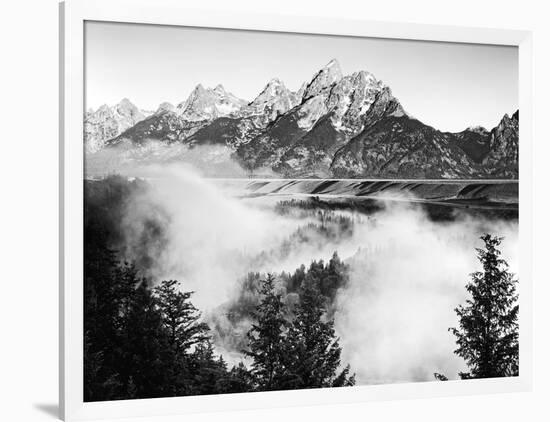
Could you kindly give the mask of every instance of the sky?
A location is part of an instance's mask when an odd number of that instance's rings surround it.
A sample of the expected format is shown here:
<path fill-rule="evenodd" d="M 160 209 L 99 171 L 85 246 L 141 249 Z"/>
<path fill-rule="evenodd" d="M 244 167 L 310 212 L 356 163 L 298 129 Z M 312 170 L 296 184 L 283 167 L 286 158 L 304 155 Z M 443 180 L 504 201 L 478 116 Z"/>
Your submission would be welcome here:
<path fill-rule="evenodd" d="M 505 113 L 511 114 L 518 109 L 518 51 L 516 47 L 333 36 L 134 24 L 87 22 L 85 28 L 85 107 L 95 109 L 104 104 L 113 105 L 126 97 L 143 110 L 156 110 L 160 103 L 167 101 L 176 105 L 185 100 L 197 84 L 213 87 L 221 83 L 226 90 L 251 102 L 271 78 L 279 77 L 290 90 L 296 90 L 332 59 L 337 59 L 344 75 L 361 70 L 369 71 L 391 88 L 407 112 L 425 123 L 444 131 L 459 131 L 471 126 L 495 127 Z"/>

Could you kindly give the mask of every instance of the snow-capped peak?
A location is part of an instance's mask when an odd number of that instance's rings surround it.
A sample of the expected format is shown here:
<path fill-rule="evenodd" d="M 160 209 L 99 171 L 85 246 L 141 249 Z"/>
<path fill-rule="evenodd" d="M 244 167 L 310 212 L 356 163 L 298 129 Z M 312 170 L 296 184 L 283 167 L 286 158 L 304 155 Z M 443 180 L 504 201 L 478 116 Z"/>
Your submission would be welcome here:
<path fill-rule="evenodd" d="M 107 140 L 114 138 L 124 131 L 147 117 L 148 113 L 141 110 L 128 99 L 124 98 L 118 103 L 112 107 L 105 104 L 101 106 L 94 112 L 90 112 L 85 115 L 84 128 L 85 144 L 87 152 L 95 152 L 102 148 Z"/>
<path fill-rule="evenodd" d="M 336 59 L 332 59 L 331 61 L 315 74 L 311 81 L 306 88 L 303 97 L 304 100 L 311 97 L 319 94 L 325 91 L 335 83 L 342 79 L 343 75 L 339 64 Z"/>
<path fill-rule="evenodd" d="M 486 134 L 489 132 L 486 128 L 482 126 L 477 125 L 475 126 L 469 126 L 466 130 L 468 131 L 477 133 L 482 134 Z"/>
<path fill-rule="evenodd" d="M 379 81 L 370 73 L 366 71 L 359 71 L 341 78 L 336 82 L 330 86 L 329 94 L 324 96 L 326 99 L 324 105 L 327 111 L 331 111 L 331 122 L 336 129 L 350 134 L 356 133 L 362 129 L 365 114 L 373 103 L 384 85 Z M 330 63 L 325 68 L 333 68 L 339 65 Z"/>
<path fill-rule="evenodd" d="M 246 101 L 238 98 L 232 94 L 226 91 L 222 85 L 218 84 L 214 89 L 210 88 L 205 88 L 199 83 L 193 90 L 186 101 L 179 104 L 176 110 L 179 115 L 186 120 L 193 121 L 211 120 L 220 117 L 228 116 L 238 112 L 242 107 L 246 105 Z"/>
<path fill-rule="evenodd" d="M 143 113 L 127 98 L 123 98 L 119 103 L 114 106 L 113 111 L 118 114 L 122 116 L 129 117 L 133 118 L 133 120 L 140 120 L 144 117 L 144 113 Z"/>
<path fill-rule="evenodd" d="M 340 65 L 336 58 L 332 59 L 325 65 L 325 68 L 336 67 L 340 70 Z"/>
<path fill-rule="evenodd" d="M 205 89 L 201 83 L 200 83 L 195 86 L 195 87 L 191 92 L 187 100 L 188 102 L 191 98 L 196 97 L 203 95 L 206 90 Z"/>
<path fill-rule="evenodd" d="M 215 92 L 221 95 L 226 94 L 226 92 L 222 84 L 218 84 L 214 89 L 214 93 Z"/>
<path fill-rule="evenodd" d="M 112 111 L 111 107 L 106 104 L 102 104 L 102 105 L 98 107 L 98 108 L 95 112 L 95 114 L 108 113 L 109 113 Z"/>
<path fill-rule="evenodd" d="M 248 112 L 255 115 L 265 114 L 268 122 L 274 119 L 280 114 L 284 113 L 299 103 L 299 99 L 296 94 L 290 91 L 279 78 L 272 78 L 266 85 L 260 93 L 249 105 Z"/>
<path fill-rule="evenodd" d="M 353 76 L 357 83 L 361 84 L 367 87 L 372 87 L 381 88 L 384 86 L 383 82 L 379 80 L 371 73 L 362 69 L 361 71 L 353 73 L 352 77 Z"/>
<path fill-rule="evenodd" d="M 172 104 L 168 102 L 164 102 L 160 104 L 155 113 L 156 114 L 158 114 L 164 112 L 171 112 L 175 110 L 175 106 Z"/>
<path fill-rule="evenodd" d="M 286 90 L 286 88 L 283 82 L 278 78 L 272 78 L 266 85 L 264 88 L 265 89 L 261 92 L 271 92 L 274 96 L 276 92 L 280 90 Z"/>
<path fill-rule="evenodd" d="M 117 105 L 117 106 L 122 107 L 135 107 L 133 103 L 127 98 L 125 96 Z"/>
<path fill-rule="evenodd" d="M 277 78 L 272 78 L 266 85 L 257 97 L 251 102 L 250 106 L 256 106 L 264 103 L 273 101 L 275 97 L 279 96 L 283 96 L 289 94 L 290 92 L 281 80 Z"/>

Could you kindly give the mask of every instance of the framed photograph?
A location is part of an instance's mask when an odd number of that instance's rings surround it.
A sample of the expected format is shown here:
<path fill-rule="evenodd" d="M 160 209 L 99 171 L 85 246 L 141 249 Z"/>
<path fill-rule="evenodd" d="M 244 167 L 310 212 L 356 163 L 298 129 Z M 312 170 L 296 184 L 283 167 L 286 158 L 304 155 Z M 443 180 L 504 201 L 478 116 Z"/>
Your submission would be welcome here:
<path fill-rule="evenodd" d="M 530 32 L 291 16 L 209 12 L 185 8 L 176 0 L 69 0 L 61 4 L 61 122 L 60 407 L 65 421 L 210 411 L 520 391 L 531 389 L 531 252 L 532 224 L 531 36 Z"/>

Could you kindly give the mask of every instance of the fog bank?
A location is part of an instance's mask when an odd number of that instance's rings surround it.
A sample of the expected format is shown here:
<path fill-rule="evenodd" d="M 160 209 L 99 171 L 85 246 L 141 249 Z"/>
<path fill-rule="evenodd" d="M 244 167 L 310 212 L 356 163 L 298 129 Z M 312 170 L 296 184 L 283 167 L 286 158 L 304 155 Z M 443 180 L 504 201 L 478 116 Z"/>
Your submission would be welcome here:
<path fill-rule="evenodd" d="M 514 273 L 517 269 L 517 222 L 474 220 L 465 216 L 453 222 L 437 223 L 430 221 L 420 209 L 403 202 L 383 201 L 384 208 L 370 217 L 342 211 L 354 220 L 353 233 L 332 238 L 311 237 L 305 242 L 292 234 L 314 220 L 312 216 L 280 215 L 263 198 L 240 200 L 220 185 L 203 178 L 189 166 L 156 166 L 141 167 L 141 174 L 151 179 L 151 188 L 131 199 L 123 222 L 127 241 L 126 258 L 133 259 L 144 242 L 156 251 L 150 255 L 155 257 L 147 273 L 153 280 L 179 279 L 184 289 L 195 291 L 192 301 L 199 309 L 209 312 L 235 299 L 239 280 L 250 271 L 272 272 L 291 271 L 316 259 L 329 259 L 335 250 L 351 267 L 350 285 L 338 292 L 335 303 L 335 326 L 343 350 L 342 363 L 349 363 L 357 376 L 358 384 L 433 380 L 433 372 L 441 372 L 453 379 L 464 367 L 463 361 L 452 353 L 456 346 L 448 328 L 457 324 L 454 308 L 465 300 L 468 275 L 479 268 L 474 248 L 482 246 L 478 238 L 484 231 L 506 237 L 501 248 Z M 162 223 L 164 241 L 147 243 L 147 222 L 150 218 Z M 276 253 L 282 243 L 290 239 L 290 254 Z M 237 354 L 238 350 L 224 350 L 228 353 Z"/>

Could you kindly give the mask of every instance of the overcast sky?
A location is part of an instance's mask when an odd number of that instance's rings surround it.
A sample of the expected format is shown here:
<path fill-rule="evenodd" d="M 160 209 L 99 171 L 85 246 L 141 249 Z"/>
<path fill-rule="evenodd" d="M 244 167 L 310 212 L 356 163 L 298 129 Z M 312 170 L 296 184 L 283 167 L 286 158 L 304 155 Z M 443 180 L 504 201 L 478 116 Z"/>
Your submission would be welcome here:
<path fill-rule="evenodd" d="M 493 128 L 505 113 L 512 114 L 518 107 L 518 52 L 516 47 L 492 46 L 293 34 L 112 23 L 88 22 L 85 29 L 86 108 L 96 108 L 105 103 L 111 105 L 126 97 L 142 109 L 155 110 L 161 102 L 168 101 L 174 104 L 184 101 L 198 83 L 213 87 L 220 83 L 229 91 L 241 98 L 251 101 L 272 77 L 279 77 L 291 90 L 297 90 L 304 81 L 309 81 L 316 71 L 334 58 L 338 60 L 345 75 L 360 70 L 367 70 L 386 83 L 409 113 L 425 123 L 446 131 L 459 131 L 469 126 L 480 125 Z"/>

